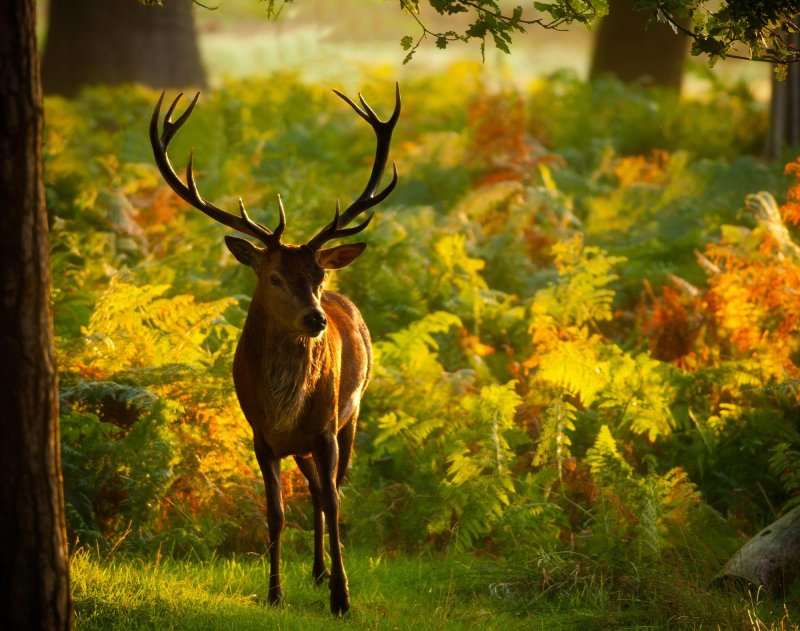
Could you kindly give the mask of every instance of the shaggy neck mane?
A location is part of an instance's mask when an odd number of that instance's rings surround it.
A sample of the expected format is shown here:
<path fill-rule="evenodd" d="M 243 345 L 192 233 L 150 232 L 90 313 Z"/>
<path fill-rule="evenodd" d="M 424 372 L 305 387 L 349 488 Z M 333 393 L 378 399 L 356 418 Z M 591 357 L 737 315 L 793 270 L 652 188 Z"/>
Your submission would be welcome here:
<path fill-rule="evenodd" d="M 274 428 L 287 429 L 296 425 L 309 395 L 314 389 L 320 377 L 322 364 L 321 358 L 325 347 L 325 334 L 318 338 L 291 336 L 283 332 L 275 330 L 274 323 L 264 316 L 253 317 L 249 313 L 242 336 L 255 338 L 246 347 L 250 353 L 251 364 L 256 372 L 256 378 L 260 383 L 259 391 L 263 393 L 265 406 L 271 418 Z M 267 338 L 267 344 L 263 343 L 263 338 Z"/>

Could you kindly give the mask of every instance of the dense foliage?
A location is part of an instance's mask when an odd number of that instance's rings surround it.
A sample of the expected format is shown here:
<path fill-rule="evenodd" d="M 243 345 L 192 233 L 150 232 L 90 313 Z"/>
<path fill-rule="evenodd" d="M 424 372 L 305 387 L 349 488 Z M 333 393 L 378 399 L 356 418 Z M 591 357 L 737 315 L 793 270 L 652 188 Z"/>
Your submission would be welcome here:
<path fill-rule="evenodd" d="M 553 76 L 525 92 L 487 89 L 474 67 L 454 66 L 445 79 L 418 79 L 404 86 L 404 110 L 393 151 L 402 182 L 370 226 L 363 258 L 328 281 L 359 304 L 375 339 L 376 369 L 362 409 L 354 464 L 342 495 L 346 540 L 376 550 L 458 549 L 514 559 L 544 592 L 588 558 L 630 577 L 630 563 L 691 564 L 693 572 L 710 574 L 736 545 L 800 497 L 800 408 L 798 404 L 800 249 L 794 237 L 800 214 L 800 162 L 789 163 L 785 174 L 741 153 L 756 148 L 765 118 L 744 89 L 716 86 L 702 103 L 608 83 L 587 86 L 569 76 Z M 223 248 L 225 229 L 180 203 L 161 180 L 151 158 L 145 128 L 157 94 L 142 88 L 88 91 L 77 101 L 48 100 L 46 173 L 53 248 L 53 294 L 61 380 L 64 477 L 70 536 L 83 544 L 205 557 L 217 551 L 265 550 L 263 486 L 230 379 L 231 356 L 255 280 Z M 204 95 L 175 145 L 176 165 L 193 145 L 200 189 L 215 204 L 233 209 L 240 194 L 259 221 L 273 225 L 278 191 L 288 207 L 288 241 L 302 239 L 327 221 L 337 196 L 358 193 L 366 176 L 373 141 L 348 110 L 321 88 L 284 75 Z M 293 542 L 307 547 L 310 511 L 303 479 L 287 460 L 283 486 Z M 390 106 L 391 81 L 375 75 L 363 89 L 379 112 Z"/>

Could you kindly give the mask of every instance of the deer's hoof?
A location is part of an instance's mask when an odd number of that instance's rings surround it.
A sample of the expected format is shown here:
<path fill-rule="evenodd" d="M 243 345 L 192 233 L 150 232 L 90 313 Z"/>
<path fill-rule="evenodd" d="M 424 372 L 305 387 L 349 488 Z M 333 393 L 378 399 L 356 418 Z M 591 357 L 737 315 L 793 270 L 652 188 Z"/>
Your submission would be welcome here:
<path fill-rule="evenodd" d="M 332 614 L 336 616 L 344 616 L 348 612 L 350 608 L 349 595 L 345 593 L 344 595 L 338 597 L 332 593 L 331 594 L 330 605 Z"/>
<path fill-rule="evenodd" d="M 284 596 L 284 592 L 280 586 L 275 587 L 270 587 L 268 594 L 268 600 L 269 604 L 275 606 L 279 605 L 282 601 Z"/>
<path fill-rule="evenodd" d="M 312 576 L 314 585 L 317 586 L 321 586 L 327 582 L 330 578 L 330 573 L 324 567 L 320 570 L 315 569 Z"/>

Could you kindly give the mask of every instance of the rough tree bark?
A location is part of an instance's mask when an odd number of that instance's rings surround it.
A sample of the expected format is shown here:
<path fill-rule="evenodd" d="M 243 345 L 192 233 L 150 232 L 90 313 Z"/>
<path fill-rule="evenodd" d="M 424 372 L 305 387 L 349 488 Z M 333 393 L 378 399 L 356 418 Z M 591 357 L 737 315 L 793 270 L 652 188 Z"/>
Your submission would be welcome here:
<path fill-rule="evenodd" d="M 777 159 L 781 158 L 782 150 L 787 146 L 800 146 L 800 66 L 796 64 L 789 64 L 787 77 L 785 81 L 778 81 L 773 76 L 772 83 L 771 114 L 770 129 L 766 145 L 766 153 L 768 158 Z M 800 34 L 794 33 L 785 36 L 788 43 L 796 48 L 800 46 Z"/>
<path fill-rule="evenodd" d="M 593 80 L 605 74 L 612 74 L 625 83 L 641 82 L 647 85 L 655 85 L 680 89 L 682 80 L 683 64 L 689 49 L 689 39 L 676 34 L 666 25 L 659 23 L 646 27 L 650 16 L 647 12 L 633 10 L 634 0 L 611 0 L 609 4 L 609 14 L 601 20 L 596 37 L 589 78 Z"/>
<path fill-rule="evenodd" d="M 42 137 L 43 115 L 35 30 L 35 0 L 0 0 L 0 211 L 2 218 L 0 233 L 0 320 L 3 324 L 0 339 L 0 525 L 0 630 L 70 629 L 72 625 L 60 467 L 57 382 L 49 291 L 48 229 L 42 175 Z"/>
<path fill-rule="evenodd" d="M 206 81 L 198 47 L 191 0 L 168 0 L 161 6 L 145 6 L 138 0 L 51 0 L 48 33 L 42 64 L 42 80 L 45 93 L 72 97 L 85 85 L 131 83 L 136 82 L 159 88 L 195 86 L 205 88 Z"/>
<path fill-rule="evenodd" d="M 800 570 L 800 507 L 797 507 L 761 531 L 743 546 L 726 564 L 715 579 L 715 583 L 758 588 L 763 586 L 770 594 L 779 595 L 797 577 Z"/>

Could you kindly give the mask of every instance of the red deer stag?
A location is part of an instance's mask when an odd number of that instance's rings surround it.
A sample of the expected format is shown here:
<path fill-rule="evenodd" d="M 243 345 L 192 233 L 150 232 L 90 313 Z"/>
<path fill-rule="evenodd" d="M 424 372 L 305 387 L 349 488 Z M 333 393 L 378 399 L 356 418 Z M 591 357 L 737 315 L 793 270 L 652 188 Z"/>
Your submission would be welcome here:
<path fill-rule="evenodd" d="M 400 113 L 401 103 L 398 85 L 394 112 L 387 121 L 381 121 L 360 94 L 361 107 L 338 91 L 334 92 L 371 125 L 378 140 L 372 172 L 363 193 L 341 214 L 338 200 L 333 220 L 303 246 L 280 242 L 285 226 L 284 208 L 278 196 L 279 222 L 273 232 L 250 219 L 240 198 L 239 216 L 226 212 L 201 197 L 196 184 L 189 155 L 185 184 L 172 168 L 167 153 L 169 142 L 190 116 L 200 93 L 174 123 L 170 118 L 181 96 L 176 97 L 163 119 L 163 130 L 159 133 L 160 111 L 164 95 L 159 98 L 150 123 L 150 138 L 157 164 L 168 185 L 186 202 L 223 225 L 260 240 L 265 247 L 257 247 L 243 239 L 226 235 L 225 244 L 239 262 L 252 268 L 258 279 L 234 359 L 233 380 L 241 408 L 253 431 L 255 452 L 265 481 L 270 563 L 269 603 L 276 604 L 283 598 L 280 570 L 280 540 L 284 522 L 280 474 L 280 459 L 292 455 L 308 482 L 314 510 L 315 544 L 312 580 L 319 585 L 328 575 L 324 555 L 324 522 L 328 523 L 332 569 L 329 576 L 331 611 L 338 616 L 349 610 L 349 591 L 340 548 L 338 520 L 339 506 L 338 490 L 352 451 L 360 402 L 370 377 L 372 356 L 369 332 L 357 308 L 345 296 L 323 289 L 325 270 L 342 269 L 362 253 L 367 244 L 355 243 L 322 249 L 326 242 L 357 234 L 366 228 L 373 215 L 352 228 L 345 228 L 359 215 L 383 201 L 397 184 L 397 170 L 394 164 L 392 180 L 382 191 L 378 190 L 388 156 L 392 133 Z"/>

